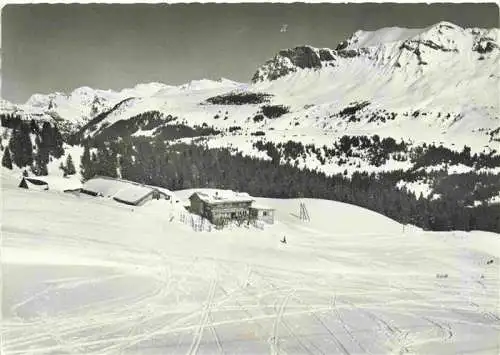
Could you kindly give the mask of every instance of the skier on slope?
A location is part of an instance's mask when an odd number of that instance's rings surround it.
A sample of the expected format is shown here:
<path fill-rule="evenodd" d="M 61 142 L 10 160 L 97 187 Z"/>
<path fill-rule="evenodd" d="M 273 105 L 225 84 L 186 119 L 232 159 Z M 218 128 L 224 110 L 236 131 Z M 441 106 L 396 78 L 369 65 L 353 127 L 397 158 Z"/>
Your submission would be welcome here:
<path fill-rule="evenodd" d="M 287 244 L 286 237 L 285 235 L 282 240 L 279 241 L 282 242 L 280 243 Z"/>

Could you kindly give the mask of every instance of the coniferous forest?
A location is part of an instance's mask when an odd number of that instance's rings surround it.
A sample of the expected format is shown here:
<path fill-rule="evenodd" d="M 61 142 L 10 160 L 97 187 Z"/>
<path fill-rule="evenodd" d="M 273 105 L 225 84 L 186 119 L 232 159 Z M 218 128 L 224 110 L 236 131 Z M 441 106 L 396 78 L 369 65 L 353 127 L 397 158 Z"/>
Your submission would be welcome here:
<path fill-rule="evenodd" d="M 11 129 L 12 133 L 7 146 L 2 165 L 8 168 L 11 168 L 9 161 L 20 167 L 30 167 L 31 171 L 36 175 L 47 175 L 47 166 L 51 157 L 58 158 L 64 155 L 63 138 L 57 126 L 47 121 L 23 120 L 18 116 L 13 115 L 0 115 L 1 123 L 2 127 Z M 34 136 L 34 142 L 31 140 Z"/>
<path fill-rule="evenodd" d="M 131 123 L 120 123 L 123 135 L 105 128 L 102 136 L 95 139 L 77 139 L 84 147 L 80 169 L 84 180 L 100 175 L 117 177 L 176 190 L 201 187 L 221 188 L 247 192 L 254 196 L 281 198 L 319 198 L 340 201 L 364 207 L 403 223 L 410 223 L 429 230 L 482 230 L 500 232 L 500 204 L 488 204 L 487 200 L 499 193 L 500 175 L 476 171 L 460 174 L 449 174 L 442 170 L 427 172 L 421 168 L 438 164 L 464 164 L 478 169 L 499 166 L 500 159 L 496 152 L 472 154 L 467 146 L 459 153 L 440 146 L 426 145 L 410 150 L 406 141 L 397 142 L 391 138 L 343 136 L 331 147 L 317 147 L 296 142 L 277 143 L 257 141 L 253 148 L 265 152 L 271 160 L 263 160 L 242 155 L 237 151 L 225 148 L 211 149 L 199 144 L 173 144 L 172 139 L 218 134 L 219 132 L 207 126 L 191 128 L 182 123 L 173 123 L 175 116 L 152 137 L 131 136 L 129 130 L 152 129 L 160 118 L 154 113 L 136 117 Z M 16 116 L 2 116 L 2 126 L 12 130 L 9 142 L 2 142 L 3 155 L 2 165 L 10 169 L 14 166 L 28 167 L 34 175 L 47 175 L 47 165 L 50 159 L 64 156 L 63 139 L 55 123 L 22 120 Z M 343 165 L 352 158 L 360 156 L 361 151 L 373 166 L 378 166 L 390 159 L 411 161 L 413 169 L 373 174 L 355 172 L 349 177 L 344 174 L 329 176 L 315 170 L 299 169 L 293 162 L 307 154 L 315 156 L 322 163 L 333 157 L 340 157 L 338 164 Z M 423 179 L 432 182 L 433 191 L 439 198 L 418 196 L 403 188 L 396 188 L 398 181 L 417 181 Z M 65 176 L 77 173 L 70 154 L 59 166 Z"/>
<path fill-rule="evenodd" d="M 380 174 L 354 173 L 350 179 L 342 175 L 327 176 L 321 172 L 305 169 L 300 169 L 290 165 L 280 165 L 278 159 L 268 160 L 255 159 L 225 148 L 212 149 L 192 144 L 169 144 L 158 138 L 153 141 L 145 138 L 135 137 L 109 144 L 99 144 L 95 153 L 86 143 L 81 167 L 84 178 L 89 178 L 95 175 L 117 176 L 117 167 L 123 178 L 130 180 L 176 190 L 201 187 L 220 188 L 247 192 L 254 196 L 277 198 L 319 198 L 339 201 L 361 206 L 380 213 L 400 222 L 413 224 L 428 230 L 483 230 L 500 232 L 500 205 L 489 205 L 485 203 L 475 206 L 469 204 L 472 200 L 491 195 L 496 186 L 500 186 L 499 175 L 466 173 L 468 174 L 434 176 L 438 182 L 435 186 L 441 195 L 439 199 L 430 199 L 415 195 L 411 192 L 395 188 L 396 182 L 402 179 L 410 180 L 423 172 L 394 171 Z M 471 180 L 485 188 L 477 190 L 470 189 Z"/>

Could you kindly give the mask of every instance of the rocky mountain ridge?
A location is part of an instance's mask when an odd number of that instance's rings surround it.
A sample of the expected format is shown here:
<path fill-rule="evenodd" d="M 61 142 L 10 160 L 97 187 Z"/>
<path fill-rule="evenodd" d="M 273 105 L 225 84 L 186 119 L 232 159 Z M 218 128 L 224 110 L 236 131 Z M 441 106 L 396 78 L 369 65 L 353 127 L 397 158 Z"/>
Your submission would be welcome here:
<path fill-rule="evenodd" d="M 174 126 L 192 129 L 188 136 L 195 137 L 198 127 L 207 132 L 220 132 L 205 138 L 213 146 L 237 146 L 246 153 L 259 155 L 253 144 L 259 140 L 281 143 L 299 140 L 306 144 L 331 146 L 345 136 L 378 136 L 422 144 L 443 144 L 449 149 L 461 150 L 466 144 L 476 152 L 494 149 L 500 138 L 498 67 L 499 61 L 498 29 L 463 29 L 446 21 L 424 29 L 387 28 L 374 31 L 359 31 L 333 49 L 304 46 L 283 50 L 259 68 L 250 84 L 240 83 L 229 80 L 198 80 L 179 86 L 170 86 L 159 83 L 139 84 L 133 88 L 116 91 L 82 87 L 69 94 L 57 93 L 46 95 L 34 94 L 24 106 L 2 102 L 1 111 L 28 119 L 43 119 L 58 122 L 62 135 L 76 137 L 73 142 L 107 136 L 115 129 L 118 135 L 179 137 L 179 134 L 164 134 Z"/>
<path fill-rule="evenodd" d="M 311 46 L 301 46 L 281 51 L 257 70 L 252 79 L 254 83 L 267 80 L 274 80 L 302 69 L 320 69 L 326 67 L 334 66 L 343 59 L 359 57 L 365 58 L 377 65 L 397 68 L 427 65 L 442 65 L 444 61 L 448 61 L 450 56 L 435 59 L 436 55 L 448 52 L 455 53 L 457 57 L 471 56 L 469 59 L 486 60 L 498 54 L 499 46 L 498 41 L 499 29 L 481 29 L 477 28 L 465 29 L 448 22 L 441 22 L 425 29 L 386 28 L 375 31 L 357 31 L 348 39 L 340 43 L 335 49 L 323 48 L 315 48 Z"/>

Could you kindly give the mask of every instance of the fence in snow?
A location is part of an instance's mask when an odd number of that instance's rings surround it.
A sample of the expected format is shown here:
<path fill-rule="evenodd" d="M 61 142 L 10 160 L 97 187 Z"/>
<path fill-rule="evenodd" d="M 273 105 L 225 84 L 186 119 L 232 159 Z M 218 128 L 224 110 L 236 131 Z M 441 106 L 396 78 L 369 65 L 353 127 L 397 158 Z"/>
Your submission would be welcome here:
<path fill-rule="evenodd" d="M 194 231 L 200 232 L 205 231 L 211 232 L 212 230 L 212 224 L 206 219 L 200 216 L 198 216 L 191 214 L 187 214 L 183 212 L 181 212 L 179 218 L 180 221 L 184 224 L 188 225 L 192 227 Z"/>
<path fill-rule="evenodd" d="M 205 231 L 211 232 L 214 227 L 210 222 L 210 221 L 200 216 L 183 212 L 179 213 L 179 219 L 182 224 L 188 225 L 192 227 L 194 231 L 200 232 Z M 254 220 L 249 223 L 256 228 L 264 231 L 266 223 L 262 221 L 258 220 Z M 248 223 L 243 224 L 246 228 L 250 227 Z"/>

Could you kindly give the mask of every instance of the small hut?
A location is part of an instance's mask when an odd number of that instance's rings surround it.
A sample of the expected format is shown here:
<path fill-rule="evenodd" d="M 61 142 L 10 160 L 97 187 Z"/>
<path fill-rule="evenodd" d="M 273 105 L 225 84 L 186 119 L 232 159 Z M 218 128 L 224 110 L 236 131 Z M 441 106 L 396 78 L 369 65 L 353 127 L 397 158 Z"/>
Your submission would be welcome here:
<path fill-rule="evenodd" d="M 45 191 L 45 190 L 49 190 L 49 186 L 47 182 L 39 179 L 28 177 L 23 176 L 23 177 L 19 185 L 20 188 Z"/>
<path fill-rule="evenodd" d="M 98 196 L 111 198 L 118 202 L 130 205 L 139 206 L 151 200 L 165 200 L 174 201 L 174 195 L 172 192 L 164 188 L 156 187 L 142 184 L 122 179 L 101 176 L 97 176 L 84 183 L 83 187 L 80 190 L 81 193 L 87 194 L 93 196 Z"/>
<path fill-rule="evenodd" d="M 265 222 L 269 224 L 274 224 L 274 214 L 275 210 L 272 208 L 265 206 L 256 204 L 251 206 L 249 211 L 251 220 L 259 220 Z"/>

